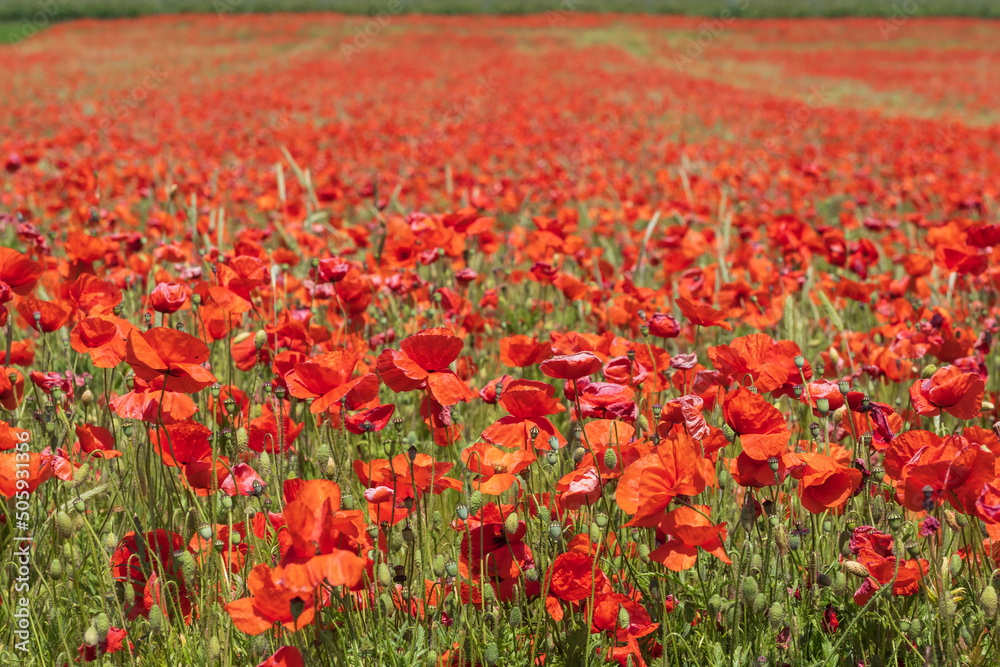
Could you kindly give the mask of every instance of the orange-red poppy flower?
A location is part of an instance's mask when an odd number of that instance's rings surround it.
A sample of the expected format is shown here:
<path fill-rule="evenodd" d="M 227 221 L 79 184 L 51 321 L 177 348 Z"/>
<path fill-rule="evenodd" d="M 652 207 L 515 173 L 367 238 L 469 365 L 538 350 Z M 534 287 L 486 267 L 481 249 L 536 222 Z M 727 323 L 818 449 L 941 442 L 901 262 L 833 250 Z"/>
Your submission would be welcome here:
<path fill-rule="evenodd" d="M 741 385 L 750 384 L 744 381 L 747 376 L 751 378 L 755 387 L 761 392 L 771 392 L 785 384 L 789 376 L 789 369 L 774 357 L 776 345 L 769 335 L 760 333 L 737 338 L 727 345 L 721 345 L 708 348 L 708 354 L 715 368 L 733 379 Z"/>
<path fill-rule="evenodd" d="M 166 314 L 174 313 L 182 307 L 188 300 L 188 292 L 182 284 L 174 282 L 169 283 L 159 283 L 153 290 L 149 298 L 149 304 L 152 309 L 158 312 Z"/>
<path fill-rule="evenodd" d="M 842 511 L 849 497 L 854 494 L 862 480 L 862 470 L 844 466 L 829 456 L 817 453 L 803 453 L 796 456 L 802 463 L 789 471 L 792 476 L 800 481 L 798 491 L 803 507 L 810 512 L 818 514 L 828 510 Z"/>
<path fill-rule="evenodd" d="M 543 374 L 554 379 L 575 380 L 588 376 L 599 371 L 603 365 L 602 359 L 592 352 L 585 351 L 572 354 L 555 356 L 541 363 L 541 370 Z"/>
<path fill-rule="evenodd" d="M 506 366 L 516 368 L 529 367 L 546 360 L 551 356 L 551 345 L 524 335 L 514 335 L 500 339 L 500 361 Z"/>
<path fill-rule="evenodd" d="M 936 371 L 930 378 L 916 380 L 909 390 L 911 401 L 918 414 L 926 416 L 938 415 L 943 411 L 959 419 L 972 419 L 979 414 L 982 404 L 985 387 L 983 379 L 976 373 L 965 373 L 957 365 L 950 365 Z"/>
<path fill-rule="evenodd" d="M 134 329 L 129 334 L 126 349 L 126 359 L 136 376 L 148 382 L 163 381 L 166 390 L 188 394 L 195 393 L 215 382 L 215 376 L 202 365 L 209 357 L 209 347 L 198 338 L 177 330 L 165 327 L 155 327 L 144 332 Z"/>
<path fill-rule="evenodd" d="M 717 326 L 728 331 L 732 331 L 732 327 L 726 320 L 727 315 L 723 311 L 717 310 L 708 305 L 685 298 L 677 298 L 676 303 L 685 317 L 694 324 L 707 327 Z"/>
<path fill-rule="evenodd" d="M 126 341 L 130 333 L 135 327 L 126 320 L 114 316 L 97 315 L 80 320 L 70 332 L 71 346 L 75 351 L 89 355 L 96 368 L 114 368 L 126 357 Z"/>
<path fill-rule="evenodd" d="M 727 394 L 723 402 L 723 412 L 725 421 L 738 435 L 744 453 L 751 458 L 760 461 L 767 461 L 770 457 L 779 455 L 786 451 L 790 436 L 786 421 L 780 411 L 761 396 L 745 388 L 739 388 Z"/>
<path fill-rule="evenodd" d="M 303 399 L 314 399 L 309 411 L 316 414 L 326 411 L 343 398 L 348 398 L 348 408 L 354 408 L 370 401 L 378 394 L 378 377 L 372 373 L 365 373 L 356 377 L 352 377 L 359 360 L 355 353 L 344 350 L 336 350 L 309 359 L 297 365 L 284 377 L 292 396 Z"/>
<path fill-rule="evenodd" d="M 28 294 L 37 282 L 43 271 L 42 266 L 21 253 L 9 247 L 0 247 L 0 282 L 4 283 L 16 294 L 23 296 Z"/>
<path fill-rule="evenodd" d="M 485 430 L 482 435 L 483 439 L 493 444 L 511 448 L 532 449 L 549 449 L 549 439 L 555 437 L 560 447 L 567 442 L 546 416 L 565 411 L 565 407 L 554 398 L 555 388 L 547 383 L 527 380 L 514 380 L 502 390 L 498 403 L 511 414 L 501 418 Z M 532 429 L 537 429 L 537 435 L 532 440 L 531 433 Z"/>
<path fill-rule="evenodd" d="M 711 509 L 708 505 L 689 506 L 679 507 L 666 514 L 658 523 L 658 528 L 670 538 L 667 542 L 650 553 L 650 558 L 673 571 L 682 571 L 695 566 L 699 547 L 727 564 L 732 564 L 723 545 L 727 531 L 725 523 L 712 525 L 710 518 Z"/>
<path fill-rule="evenodd" d="M 400 351 L 385 349 L 377 358 L 377 368 L 379 376 L 385 384 L 397 393 L 427 388 L 434 400 L 444 406 L 454 405 L 459 402 L 471 400 L 476 396 L 469 388 L 448 366 L 457 359 L 463 347 L 463 341 L 446 328 L 430 328 L 408 337 L 400 343 Z"/>
<path fill-rule="evenodd" d="M 522 449 L 512 452 L 505 452 L 486 443 L 478 443 L 463 451 L 461 456 L 463 462 L 469 470 L 478 476 L 473 482 L 474 486 L 486 495 L 498 495 L 509 489 L 516 482 L 516 476 L 536 460 L 532 451 Z"/>

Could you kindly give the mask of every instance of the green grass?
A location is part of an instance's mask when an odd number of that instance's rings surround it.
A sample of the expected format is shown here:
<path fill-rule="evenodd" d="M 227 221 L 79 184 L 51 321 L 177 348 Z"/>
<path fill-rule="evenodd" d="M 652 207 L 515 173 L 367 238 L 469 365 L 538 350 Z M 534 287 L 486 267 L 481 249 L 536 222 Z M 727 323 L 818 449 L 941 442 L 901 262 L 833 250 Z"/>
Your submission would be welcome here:
<path fill-rule="evenodd" d="M 746 17 L 869 16 L 957 16 L 1000 17 L 1000 5 L 993 0 L 919 0 L 906 3 L 902 0 L 396 0 L 402 4 L 404 13 L 461 14 L 520 14 L 553 11 L 609 12 L 716 15 L 726 11 Z M 6 0 L 0 4 L 0 20 L 25 21 L 48 21 L 90 17 L 105 18 L 188 12 L 225 13 L 294 11 L 331 11 L 355 14 L 367 14 L 390 10 L 391 0 Z"/>

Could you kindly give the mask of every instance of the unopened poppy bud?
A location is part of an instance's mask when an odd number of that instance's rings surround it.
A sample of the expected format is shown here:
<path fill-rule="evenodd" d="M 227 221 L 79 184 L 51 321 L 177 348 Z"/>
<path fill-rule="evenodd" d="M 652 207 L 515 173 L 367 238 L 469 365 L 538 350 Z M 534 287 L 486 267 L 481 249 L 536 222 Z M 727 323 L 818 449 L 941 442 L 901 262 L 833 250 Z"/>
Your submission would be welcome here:
<path fill-rule="evenodd" d="M 801 543 L 799 535 L 791 535 L 789 539 L 789 549 L 792 551 L 798 551 L 800 547 L 800 543 Z"/>
<path fill-rule="evenodd" d="M 816 402 L 816 407 L 818 412 L 822 415 L 826 415 L 829 411 L 830 408 L 829 399 L 825 398 L 818 398 Z"/>
<path fill-rule="evenodd" d="M 980 607 L 988 620 L 992 620 L 997 617 L 998 609 L 998 598 L 996 590 L 993 585 L 987 585 L 984 589 L 980 597 Z"/>
<path fill-rule="evenodd" d="M 642 431 L 649 431 L 649 421 L 645 415 L 639 415 L 637 419 L 637 424 Z"/>
<path fill-rule="evenodd" d="M 151 629 L 153 633 L 158 634 L 164 630 L 165 620 L 162 609 L 159 604 L 154 604 L 150 610 L 148 618 Z"/>
<path fill-rule="evenodd" d="M 921 379 L 930 379 L 938 369 L 934 364 L 929 364 L 923 368 L 921 372 Z"/>
<path fill-rule="evenodd" d="M 267 341 L 267 335 L 265 330 L 262 329 L 257 331 L 254 337 L 254 345 L 256 350 L 259 351 L 264 347 Z"/>
<path fill-rule="evenodd" d="M 53 558 L 50 562 L 49 569 L 49 576 L 54 580 L 59 580 L 62 578 L 63 570 L 61 561 L 57 558 Z"/>
<path fill-rule="evenodd" d="M 952 530 L 956 531 L 960 531 L 961 527 L 959 526 L 956 517 L 956 513 L 949 509 L 944 511 L 945 522 Z"/>
<path fill-rule="evenodd" d="M 214 636 L 210 638 L 208 645 L 207 652 L 208 660 L 210 664 L 216 663 L 220 660 L 221 652 L 220 640 Z"/>
<path fill-rule="evenodd" d="M 847 572 L 859 578 L 866 579 L 870 576 L 869 570 L 862 564 L 856 561 L 849 560 L 844 562 L 844 566 Z"/>
<path fill-rule="evenodd" d="M 831 520 L 830 519 L 826 519 L 823 523 L 823 530 L 828 533 L 833 531 L 833 524 Z"/>
<path fill-rule="evenodd" d="M 514 534 L 517 532 L 519 524 L 519 518 L 517 513 L 511 513 L 505 518 L 504 525 L 505 529 L 508 534 Z"/>
<path fill-rule="evenodd" d="M 84 633 L 83 640 L 84 644 L 90 647 L 95 647 L 100 641 L 98 632 L 95 626 L 91 624 Z"/>
<path fill-rule="evenodd" d="M 508 618 L 509 625 L 513 628 L 520 628 L 523 622 L 522 614 L 520 606 L 516 605 L 512 608 Z"/>
<path fill-rule="evenodd" d="M 62 538 L 65 539 L 71 538 L 75 531 L 75 527 L 72 519 L 67 512 L 60 510 L 56 515 L 55 522 L 57 535 Z"/>
<path fill-rule="evenodd" d="M 723 425 L 722 430 L 725 438 L 729 443 L 733 443 L 736 438 L 736 433 L 732 427 L 728 423 Z"/>
<path fill-rule="evenodd" d="M 499 659 L 499 650 L 497 645 L 494 641 L 487 644 L 483 654 L 484 659 L 488 667 L 494 667 Z M 486 589 L 492 590 L 492 586 L 487 586 Z"/>
<path fill-rule="evenodd" d="M 607 469 L 611 471 L 615 469 L 617 465 L 618 459 L 617 455 L 615 451 L 612 447 L 608 447 L 605 451 L 604 456 L 604 464 Z"/>
<path fill-rule="evenodd" d="M 746 602 L 752 601 L 758 592 L 758 585 L 754 577 L 748 576 L 742 580 L 740 588 L 742 599 Z"/>
<path fill-rule="evenodd" d="M 91 390 L 88 388 L 82 392 L 80 399 L 83 405 L 88 406 L 92 404 L 94 399 L 94 396 Z"/>
<path fill-rule="evenodd" d="M 629 614 L 627 610 L 624 606 L 620 605 L 618 615 L 618 628 L 628 628 L 630 624 L 630 618 Z"/>
<path fill-rule="evenodd" d="M 379 584 L 383 586 L 389 586 L 392 582 L 392 576 L 389 567 L 385 562 L 379 564 L 377 571 L 377 579 Z"/>
<path fill-rule="evenodd" d="M 961 558 L 958 554 L 953 554 L 950 559 L 949 564 L 949 569 L 951 574 L 953 578 L 957 578 L 961 572 L 963 567 L 963 562 Z"/>
<path fill-rule="evenodd" d="M 785 622 L 786 616 L 784 606 L 779 602 L 774 602 L 770 607 L 768 613 L 768 620 L 772 629 L 779 630 L 785 627 Z"/>
<path fill-rule="evenodd" d="M 987 414 L 992 412 L 995 410 L 995 406 L 991 401 L 984 400 L 981 406 L 981 410 L 980 414 Z"/>
<path fill-rule="evenodd" d="M 470 494 L 468 503 L 469 509 L 473 515 L 477 514 L 482 507 L 483 503 L 482 493 L 476 489 Z"/>

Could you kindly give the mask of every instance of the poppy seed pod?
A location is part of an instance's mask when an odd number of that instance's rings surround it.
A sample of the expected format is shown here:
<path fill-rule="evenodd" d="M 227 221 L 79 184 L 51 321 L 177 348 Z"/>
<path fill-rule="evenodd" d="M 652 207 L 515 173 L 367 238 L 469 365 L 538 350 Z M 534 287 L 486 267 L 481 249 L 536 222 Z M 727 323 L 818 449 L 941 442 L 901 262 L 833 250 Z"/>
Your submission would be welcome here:
<path fill-rule="evenodd" d="M 903 523 L 903 517 L 898 514 L 893 514 L 888 517 L 888 521 L 890 528 L 894 531 L 898 531 L 902 527 Z"/>
<path fill-rule="evenodd" d="M 464 505 L 458 505 L 455 510 L 456 514 L 460 520 L 464 521 L 468 519 L 469 515 L 469 509 Z"/>
<path fill-rule="evenodd" d="M 822 415 L 826 415 L 829 411 L 830 407 L 829 399 L 825 398 L 818 398 L 816 401 L 816 408 L 818 412 Z"/>
<path fill-rule="evenodd" d="M 805 364 L 805 359 L 801 354 L 797 355 L 793 358 L 794 365 L 795 363 L 796 368 L 800 370 L 804 368 Z"/>
<path fill-rule="evenodd" d="M 549 524 L 548 533 L 551 540 L 557 540 L 561 537 L 562 533 L 562 529 L 559 523 L 554 522 Z"/>

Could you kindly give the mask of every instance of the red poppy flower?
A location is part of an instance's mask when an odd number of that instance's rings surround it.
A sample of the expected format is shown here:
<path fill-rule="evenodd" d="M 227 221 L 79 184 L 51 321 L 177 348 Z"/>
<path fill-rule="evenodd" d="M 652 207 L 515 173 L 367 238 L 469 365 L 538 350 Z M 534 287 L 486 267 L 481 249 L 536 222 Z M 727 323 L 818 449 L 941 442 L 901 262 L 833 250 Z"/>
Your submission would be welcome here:
<path fill-rule="evenodd" d="M 682 571 L 695 566 L 698 547 L 715 556 L 728 565 L 731 561 L 726 554 L 723 544 L 727 531 L 725 522 L 713 525 L 709 517 L 712 509 L 705 505 L 690 507 L 679 507 L 666 514 L 658 523 L 659 529 L 671 538 L 667 542 L 650 553 L 650 558 L 673 571 Z"/>
<path fill-rule="evenodd" d="M 157 312 L 167 314 L 173 313 L 180 309 L 186 302 L 188 298 L 188 293 L 184 286 L 178 283 L 171 282 L 169 283 L 160 283 L 155 287 L 150 295 L 149 302 L 150 307 Z"/>
<path fill-rule="evenodd" d="M 52 465 L 52 457 L 47 454 L 41 454 L 37 452 L 13 452 L 11 453 L 0 453 L 0 494 L 5 498 L 11 498 L 20 492 L 32 493 L 44 482 L 50 478 L 53 472 Z M 27 456 L 26 467 L 24 457 Z"/>
<path fill-rule="evenodd" d="M 293 397 L 304 399 L 314 398 L 310 411 L 314 414 L 323 413 L 343 398 L 348 398 L 348 408 L 354 408 L 370 401 L 376 396 L 378 389 L 378 379 L 373 373 L 366 373 L 356 377 L 351 377 L 359 360 L 354 353 L 343 350 L 338 350 L 317 356 L 296 365 L 292 371 L 285 376 L 289 391 Z"/>
<path fill-rule="evenodd" d="M 475 395 L 461 379 L 449 367 L 457 358 L 463 347 L 463 341 L 446 328 L 432 328 L 417 333 L 403 340 L 400 345 L 400 351 L 386 349 L 377 358 L 377 371 L 383 382 L 397 393 L 427 388 L 432 397 L 441 405 L 448 406 L 473 399 Z"/>
<path fill-rule="evenodd" d="M 18 369 L 11 367 L 0 367 L 0 404 L 4 409 L 12 412 L 16 410 L 19 405 L 24 394 L 24 376 Z"/>
<path fill-rule="evenodd" d="M 786 451 L 790 436 L 786 421 L 780 411 L 759 395 L 745 388 L 740 388 L 727 394 L 723 402 L 723 412 L 725 421 L 739 436 L 743 451 L 747 456 L 758 461 L 767 461 L 770 457 L 780 455 Z"/>
<path fill-rule="evenodd" d="M 12 292 L 21 296 L 27 295 L 37 282 L 43 271 L 42 266 L 21 253 L 9 247 L 0 247 L 0 282 L 5 283 Z"/>
<path fill-rule="evenodd" d="M 500 339 L 500 361 L 507 367 L 520 368 L 532 366 L 547 359 L 551 356 L 551 344 L 543 343 L 533 338 L 523 335 L 515 335 Z"/>
<path fill-rule="evenodd" d="M 111 556 L 111 569 L 114 580 L 131 586 L 134 594 L 133 603 L 127 614 L 128 620 L 133 620 L 141 615 L 147 617 L 153 605 L 160 605 L 165 612 L 179 605 L 181 614 L 186 623 L 190 621 L 193 610 L 191 595 L 193 583 L 185 580 L 176 560 L 178 554 L 185 550 L 183 538 L 176 533 L 162 529 L 138 535 L 133 532 L 126 533 Z M 169 595 L 172 604 L 166 604 L 165 598 Z"/>
<path fill-rule="evenodd" d="M 161 380 L 168 391 L 190 394 L 195 393 L 215 382 L 215 376 L 201 365 L 210 358 L 208 346 L 198 338 L 172 328 L 158 327 L 141 332 L 137 329 L 130 330 L 126 350 L 126 359 L 136 376 L 150 382 Z"/>
<path fill-rule="evenodd" d="M 711 460 L 702 457 L 700 447 L 692 438 L 682 431 L 675 431 L 662 441 L 654 453 L 644 456 L 627 467 L 618 483 L 615 496 L 621 511 L 635 516 L 625 525 L 648 526 L 656 525 L 662 517 L 664 511 L 676 496 L 694 496 L 715 483 L 715 471 Z"/>
<path fill-rule="evenodd" d="M 30 298 L 26 298 L 17 304 L 17 311 L 28 325 L 38 331 L 48 333 L 58 330 L 66 324 L 72 314 L 72 308 L 62 301 L 46 301 Z"/>
<path fill-rule="evenodd" d="M 268 631 L 278 622 L 287 630 L 293 632 L 312 623 L 315 613 L 316 604 L 312 594 L 288 590 L 283 586 L 279 577 L 280 573 L 273 570 L 265 564 L 259 564 L 252 570 L 247 578 L 247 586 L 251 595 L 224 605 L 236 628 L 249 635 L 258 635 Z M 297 613 L 293 614 L 293 603 L 295 604 Z"/>
<path fill-rule="evenodd" d="M 717 310 L 708 305 L 685 298 L 677 298 L 676 303 L 685 317 L 694 324 L 707 327 L 716 326 L 731 332 L 732 327 L 729 323 L 725 321 L 726 315 L 723 311 Z"/>
<path fill-rule="evenodd" d="M 773 359 L 776 343 L 766 334 L 754 334 L 734 339 L 729 345 L 722 345 L 708 348 L 708 354 L 715 368 L 742 385 L 747 384 L 744 380 L 748 374 L 759 392 L 770 392 L 784 385 L 789 375 L 789 369 Z"/>
<path fill-rule="evenodd" d="M 108 430 L 102 427 L 90 424 L 75 425 L 79 448 L 86 454 L 92 454 L 100 458 L 115 458 L 123 455 L 115 447 L 116 443 L 113 434 Z"/>
<path fill-rule="evenodd" d="M 198 411 L 191 397 L 184 393 L 164 389 L 164 378 L 159 378 L 148 384 L 137 376 L 134 380 L 133 390 L 111 400 L 108 405 L 119 416 L 126 419 L 135 419 L 152 423 L 162 422 L 168 424 L 187 419 Z"/>
<path fill-rule="evenodd" d="M 125 640 L 128 632 L 124 629 L 111 626 L 104 639 L 100 640 L 96 646 L 91 646 L 84 644 L 80 645 L 78 649 L 78 659 L 84 662 L 92 662 L 97 660 L 99 656 L 107 655 L 116 653 L 124 648 Z M 134 648 L 132 642 L 129 642 L 129 649 L 131 652 Z"/>
<path fill-rule="evenodd" d="M 674 317 L 668 314 L 660 313 L 655 313 L 647 322 L 650 335 L 660 338 L 674 338 L 678 336 L 681 328 L 679 324 Z"/>
<path fill-rule="evenodd" d="M 958 366 L 950 365 L 937 371 L 928 379 L 920 379 L 914 382 L 909 391 L 913 405 L 918 414 L 926 416 L 938 415 L 943 411 L 959 419 L 972 419 L 979 414 L 982 404 L 985 387 L 983 379 L 976 373 L 963 373 Z"/>
<path fill-rule="evenodd" d="M 532 449 L 549 449 L 549 438 L 555 437 L 560 447 L 567 442 L 546 416 L 565 411 L 565 407 L 554 398 L 555 388 L 546 383 L 527 380 L 515 380 L 505 387 L 500 395 L 499 404 L 511 414 L 499 419 L 482 433 L 483 439 L 493 444 L 511 448 Z M 530 434 L 532 429 L 537 429 L 538 433 L 533 441 Z"/>
<path fill-rule="evenodd" d="M 790 474 L 795 478 L 800 480 L 798 491 L 803 508 L 815 514 L 823 513 L 828 510 L 842 511 L 849 497 L 854 494 L 863 479 L 861 470 L 844 466 L 825 454 L 813 453 L 803 453 L 796 456 L 803 463 L 791 469 Z"/>
<path fill-rule="evenodd" d="M 114 368 L 126 357 L 126 341 L 130 333 L 135 327 L 127 321 L 114 316 L 96 315 L 84 319 L 77 323 L 70 333 L 71 346 L 75 351 L 89 355 L 96 368 Z"/>
<path fill-rule="evenodd" d="M 516 476 L 524 470 L 535 461 L 535 456 L 530 451 L 522 449 L 514 452 L 506 452 L 485 443 L 478 443 L 462 451 L 462 461 L 470 471 L 479 476 L 473 482 L 474 486 L 486 495 L 500 495 L 510 488 L 516 481 Z"/>
<path fill-rule="evenodd" d="M 257 667 L 304 667 L 304 663 L 299 649 L 293 646 L 284 646 L 274 654 L 257 665 Z"/>
<path fill-rule="evenodd" d="M 395 405 L 389 404 L 387 405 L 380 405 L 346 417 L 345 422 L 345 427 L 352 433 L 359 435 L 371 432 L 377 432 L 383 430 L 389 423 L 395 411 Z"/>
<path fill-rule="evenodd" d="M 595 373 L 602 368 L 603 362 L 594 352 L 579 352 L 572 354 L 555 356 L 541 363 L 541 372 L 550 378 L 568 380 L 577 380 Z"/>

